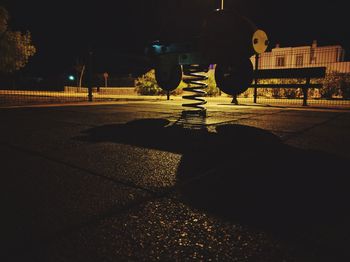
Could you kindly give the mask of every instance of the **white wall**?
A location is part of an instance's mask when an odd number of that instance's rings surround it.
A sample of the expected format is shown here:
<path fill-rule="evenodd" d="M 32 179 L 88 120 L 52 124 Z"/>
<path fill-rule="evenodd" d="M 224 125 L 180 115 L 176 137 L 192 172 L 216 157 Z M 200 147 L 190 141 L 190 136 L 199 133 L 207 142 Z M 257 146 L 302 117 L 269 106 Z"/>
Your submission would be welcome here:
<path fill-rule="evenodd" d="M 270 52 L 266 52 L 260 55 L 259 62 L 259 69 L 278 69 L 285 68 L 308 67 L 327 67 L 327 71 L 336 71 L 346 73 L 350 73 L 350 62 L 344 62 L 344 49 L 338 45 L 332 46 L 326 46 L 322 47 L 312 46 L 288 47 L 280 48 L 281 47 L 273 48 Z M 285 60 L 285 67 L 280 67 L 276 66 L 276 58 L 279 56 L 283 56 Z M 297 56 L 303 55 L 303 65 L 298 67 L 297 62 Z M 255 56 L 251 57 L 251 61 L 255 68 Z"/>

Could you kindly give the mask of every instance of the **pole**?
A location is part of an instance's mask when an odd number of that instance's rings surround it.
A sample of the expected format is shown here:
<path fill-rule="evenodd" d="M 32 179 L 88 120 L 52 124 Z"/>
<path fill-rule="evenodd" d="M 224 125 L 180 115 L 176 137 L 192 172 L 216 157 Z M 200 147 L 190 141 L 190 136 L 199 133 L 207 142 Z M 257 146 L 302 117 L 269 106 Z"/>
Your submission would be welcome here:
<path fill-rule="evenodd" d="M 308 92 L 308 88 L 310 84 L 310 78 L 307 78 L 305 86 L 302 88 L 303 94 L 303 106 L 307 106 Z"/>
<path fill-rule="evenodd" d="M 83 87 L 82 86 L 82 80 L 85 69 L 85 64 L 84 64 L 81 71 L 79 79 L 79 88 Z"/>
<path fill-rule="evenodd" d="M 89 50 L 88 61 L 88 101 L 91 102 L 92 102 L 92 57 L 93 53 L 91 49 Z"/>
<path fill-rule="evenodd" d="M 254 103 L 257 103 L 257 87 L 258 81 L 257 74 L 259 62 L 259 54 L 256 54 L 255 57 L 255 71 L 254 86 Z"/>
<path fill-rule="evenodd" d="M 224 8 L 224 0 L 221 0 L 221 10 L 225 9 Z"/>

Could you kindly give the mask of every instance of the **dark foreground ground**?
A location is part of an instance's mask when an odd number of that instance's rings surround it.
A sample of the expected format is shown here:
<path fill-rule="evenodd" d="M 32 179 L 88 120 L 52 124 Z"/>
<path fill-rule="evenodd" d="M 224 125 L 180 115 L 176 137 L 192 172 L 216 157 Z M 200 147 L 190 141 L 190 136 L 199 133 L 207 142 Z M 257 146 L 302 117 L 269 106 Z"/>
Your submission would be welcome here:
<path fill-rule="evenodd" d="M 180 119 L 181 105 L 177 102 L 145 102 L 122 102 L 106 105 L 0 109 L 1 241 L 0 261 L 176 261 L 191 260 L 214 261 L 350 261 L 350 205 L 349 167 L 350 149 L 350 112 L 342 110 L 327 110 L 249 106 L 209 105 L 205 128 Z"/>

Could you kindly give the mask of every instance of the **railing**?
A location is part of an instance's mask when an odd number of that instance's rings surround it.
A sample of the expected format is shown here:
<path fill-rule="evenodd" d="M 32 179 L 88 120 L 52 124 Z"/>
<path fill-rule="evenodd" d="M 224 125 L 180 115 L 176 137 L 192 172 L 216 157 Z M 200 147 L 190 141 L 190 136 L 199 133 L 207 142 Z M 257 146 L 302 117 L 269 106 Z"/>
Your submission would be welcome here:
<path fill-rule="evenodd" d="M 259 55 L 258 68 L 261 72 L 275 72 L 266 79 L 260 78 L 256 84 L 256 89 L 249 89 L 237 98 L 241 101 L 251 101 L 264 104 L 302 104 L 307 97 L 307 105 L 317 105 L 321 106 L 348 105 L 350 97 L 350 62 L 345 61 L 344 50 L 339 46 L 318 47 L 314 45 L 295 48 L 275 48 L 268 52 Z M 0 106 L 12 105 L 77 102 L 86 101 L 112 100 L 122 96 L 139 97 L 132 87 L 128 87 L 128 91 L 115 87 L 105 88 L 106 82 L 103 76 L 104 72 L 91 65 L 89 70 L 88 65 L 80 82 L 79 71 L 71 74 L 61 73 L 54 76 L 25 76 L 20 72 L 14 75 L 0 76 Z M 310 80 L 309 87 L 306 92 L 304 88 L 306 77 L 295 75 L 297 69 L 305 72 L 316 67 L 325 67 L 325 76 L 318 78 L 314 76 Z M 289 70 L 294 73 L 292 78 L 283 75 Z M 256 57 L 250 58 L 254 66 Z M 215 85 L 215 81 L 211 81 L 210 85 Z M 91 57 L 97 54 L 90 54 Z M 110 77 L 114 76 L 109 72 Z"/>

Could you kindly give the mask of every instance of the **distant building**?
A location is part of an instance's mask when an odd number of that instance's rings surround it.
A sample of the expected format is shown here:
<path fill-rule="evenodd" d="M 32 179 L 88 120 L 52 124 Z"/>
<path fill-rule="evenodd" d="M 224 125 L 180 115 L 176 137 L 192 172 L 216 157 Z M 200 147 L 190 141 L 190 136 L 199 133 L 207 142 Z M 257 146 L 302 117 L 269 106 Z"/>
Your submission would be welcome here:
<path fill-rule="evenodd" d="M 279 43 L 270 52 L 266 52 L 260 55 L 258 68 L 263 69 L 272 69 L 293 68 L 316 67 L 326 67 L 328 72 L 350 73 L 350 62 L 345 61 L 345 50 L 340 45 L 324 46 L 318 46 L 316 40 L 309 46 L 287 47 L 280 47 Z M 251 60 L 254 66 L 255 64 L 255 57 L 252 57 Z"/>

